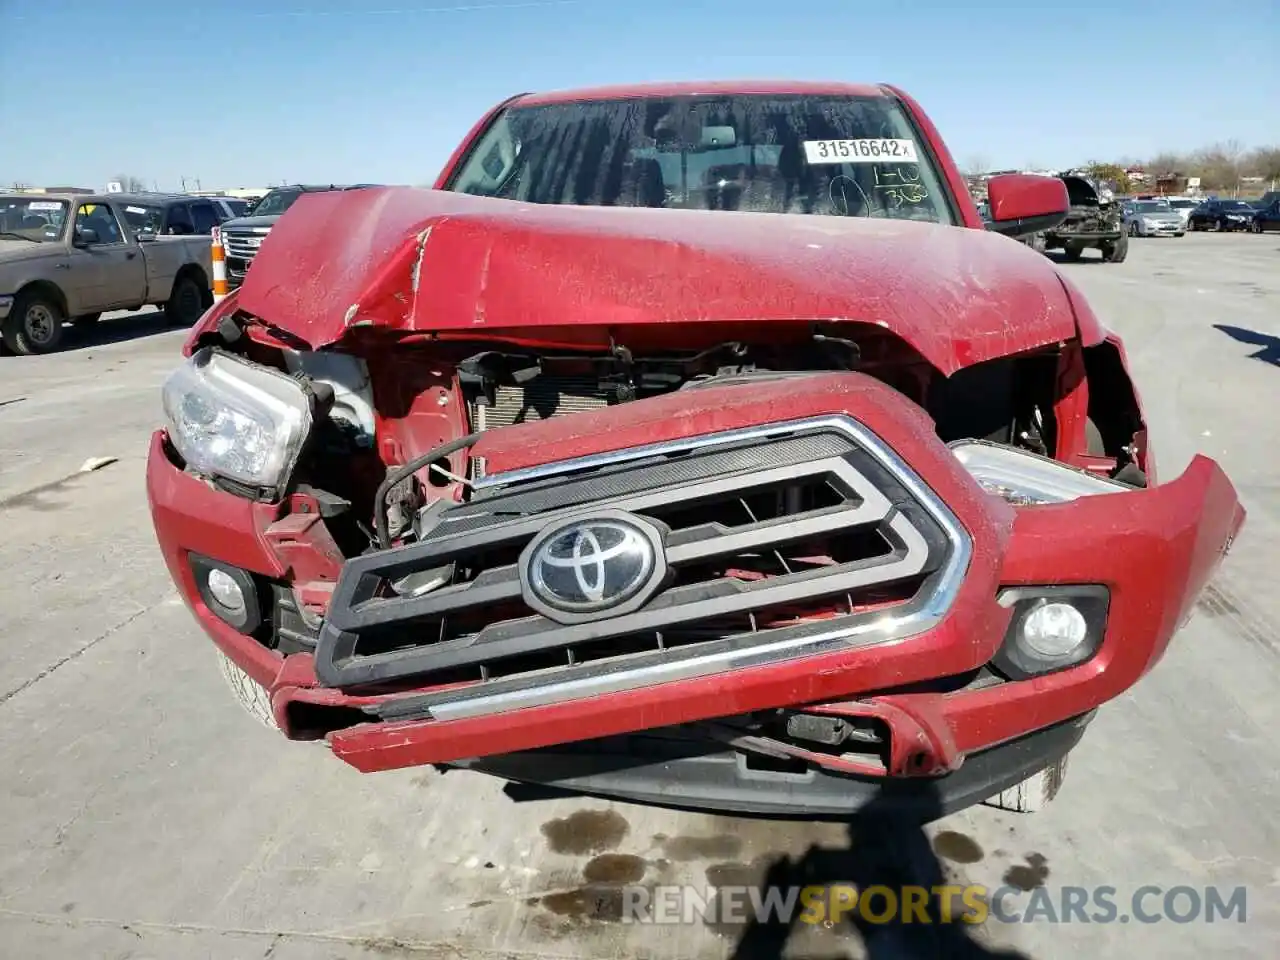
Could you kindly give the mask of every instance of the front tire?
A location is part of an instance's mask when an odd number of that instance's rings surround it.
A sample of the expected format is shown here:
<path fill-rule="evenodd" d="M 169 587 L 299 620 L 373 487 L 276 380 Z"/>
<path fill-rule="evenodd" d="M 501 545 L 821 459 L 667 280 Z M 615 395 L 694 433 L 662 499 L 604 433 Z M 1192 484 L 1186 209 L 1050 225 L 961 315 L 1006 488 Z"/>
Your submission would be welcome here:
<path fill-rule="evenodd" d="M 34 355 L 55 351 L 62 340 L 65 315 L 61 307 L 52 296 L 38 292 L 23 293 L 16 299 L 0 333 L 7 348 L 17 355 Z"/>
<path fill-rule="evenodd" d="M 268 692 L 255 681 L 221 650 L 216 650 L 221 675 L 241 708 L 258 722 L 273 729 L 279 729 L 274 717 Z"/>
<path fill-rule="evenodd" d="M 199 284 L 193 277 L 188 275 L 177 278 L 169 299 L 163 309 L 168 322 L 177 326 L 193 326 L 204 313 L 204 297 Z"/>
<path fill-rule="evenodd" d="M 1122 234 L 1115 242 L 1104 247 L 1103 251 L 1103 258 L 1106 262 L 1115 263 L 1122 263 L 1126 259 L 1129 246 L 1129 240 L 1128 236 Z"/>

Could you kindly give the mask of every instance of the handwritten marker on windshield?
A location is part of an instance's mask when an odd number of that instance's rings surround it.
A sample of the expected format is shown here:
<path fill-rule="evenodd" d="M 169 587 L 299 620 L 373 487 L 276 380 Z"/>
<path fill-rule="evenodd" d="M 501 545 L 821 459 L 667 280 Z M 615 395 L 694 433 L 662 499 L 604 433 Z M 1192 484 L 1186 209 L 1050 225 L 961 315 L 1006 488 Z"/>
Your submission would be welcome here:
<path fill-rule="evenodd" d="M 212 234 L 211 255 L 213 276 L 212 285 L 213 298 L 215 303 L 220 301 L 228 295 L 228 287 L 225 258 L 225 249 L 222 243 L 219 229 L 215 227 Z"/>

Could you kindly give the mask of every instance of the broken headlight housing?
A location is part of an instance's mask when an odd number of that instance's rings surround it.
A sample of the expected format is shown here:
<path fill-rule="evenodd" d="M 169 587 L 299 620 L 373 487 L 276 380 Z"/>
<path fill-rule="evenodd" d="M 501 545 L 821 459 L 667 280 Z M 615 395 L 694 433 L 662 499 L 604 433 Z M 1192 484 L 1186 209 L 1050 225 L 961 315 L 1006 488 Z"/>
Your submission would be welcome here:
<path fill-rule="evenodd" d="M 1006 445 L 976 440 L 962 440 L 950 444 L 950 449 L 964 467 L 984 489 L 1016 505 L 1029 505 L 1068 502 L 1085 496 L 1132 491 L 1132 487 L 1064 464 L 1056 460 Z"/>
<path fill-rule="evenodd" d="M 213 479 L 222 480 L 254 496 L 272 499 L 287 486 L 316 418 L 317 394 L 300 380 L 213 348 L 202 348 L 168 377 L 162 392 L 170 442 L 190 470 Z"/>

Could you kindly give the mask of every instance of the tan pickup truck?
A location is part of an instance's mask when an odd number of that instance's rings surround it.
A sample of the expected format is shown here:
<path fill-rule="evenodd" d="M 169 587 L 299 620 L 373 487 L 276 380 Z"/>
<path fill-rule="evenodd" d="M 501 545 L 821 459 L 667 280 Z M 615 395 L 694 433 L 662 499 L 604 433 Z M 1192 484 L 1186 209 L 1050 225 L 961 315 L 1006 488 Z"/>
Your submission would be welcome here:
<path fill-rule="evenodd" d="M 151 194 L 66 195 L 52 194 L 0 194 L 0 330 L 5 346 L 19 355 L 54 351 L 62 340 L 64 320 L 83 325 L 95 323 L 103 311 L 161 306 L 170 322 L 189 326 L 212 304 L 210 232 L 212 225 L 203 223 L 203 207 L 188 197 Z"/>

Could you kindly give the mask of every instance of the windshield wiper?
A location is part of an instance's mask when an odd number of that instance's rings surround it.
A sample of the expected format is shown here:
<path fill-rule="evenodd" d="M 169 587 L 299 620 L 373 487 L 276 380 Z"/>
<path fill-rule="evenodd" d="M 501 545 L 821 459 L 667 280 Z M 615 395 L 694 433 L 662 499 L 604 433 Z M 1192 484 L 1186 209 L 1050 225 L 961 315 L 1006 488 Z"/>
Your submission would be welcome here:
<path fill-rule="evenodd" d="M 11 237 L 28 241 L 34 243 L 40 243 L 44 242 L 22 234 L 9 231 L 0 231 L 0 237 Z"/>

